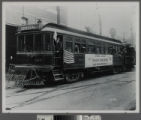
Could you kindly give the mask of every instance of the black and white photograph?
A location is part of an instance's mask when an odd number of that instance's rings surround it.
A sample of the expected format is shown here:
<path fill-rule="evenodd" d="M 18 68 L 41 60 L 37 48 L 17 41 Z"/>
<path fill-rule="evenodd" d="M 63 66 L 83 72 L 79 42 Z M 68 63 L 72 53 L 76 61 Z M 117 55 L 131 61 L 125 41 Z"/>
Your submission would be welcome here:
<path fill-rule="evenodd" d="M 44 2 L 38 1 L 40 2 L 3 2 L 2 5 L 2 83 L 2 109 L 4 113 L 138 113 L 139 111 L 139 2 L 95 2 L 97 1 L 89 2 Z"/>

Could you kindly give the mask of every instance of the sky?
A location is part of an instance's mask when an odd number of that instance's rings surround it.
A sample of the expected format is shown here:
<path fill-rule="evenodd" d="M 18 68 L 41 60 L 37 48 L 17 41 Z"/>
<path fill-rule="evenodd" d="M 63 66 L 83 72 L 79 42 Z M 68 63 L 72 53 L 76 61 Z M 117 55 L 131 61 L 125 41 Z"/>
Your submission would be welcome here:
<path fill-rule="evenodd" d="M 21 17 L 23 14 L 23 7 L 24 9 L 24 15 L 28 17 L 30 19 L 30 23 L 31 23 L 36 20 L 34 19 L 40 18 L 42 19 L 44 23 L 52 22 L 56 23 L 57 19 L 57 17 L 56 6 L 60 6 L 61 12 L 61 24 L 62 24 L 78 29 L 86 31 L 85 27 L 89 27 L 91 31 L 92 32 L 98 34 L 100 33 L 100 27 L 99 22 L 101 19 L 101 23 L 102 35 L 110 37 L 110 32 L 111 28 L 114 28 L 116 32 L 115 38 L 120 39 L 124 39 L 122 38 L 128 39 L 135 38 L 139 24 L 139 7 L 138 2 L 22 2 L 9 2 L 4 4 L 6 20 L 6 23 L 21 24 Z"/>
<path fill-rule="evenodd" d="M 68 24 L 73 27 L 75 27 L 81 29 L 85 29 L 85 26 L 87 26 L 91 28 L 94 32 L 99 34 L 99 21 L 101 17 L 101 20 L 102 34 L 106 36 L 110 36 L 109 32 L 111 28 L 114 28 L 116 32 L 116 36 L 115 37 L 119 38 L 123 38 L 124 33 L 128 39 L 129 38 L 131 33 L 131 27 L 134 34 L 136 33 L 137 21 L 137 16 L 138 12 L 137 9 L 138 9 L 136 4 L 130 3 L 110 3 L 106 2 L 108 3 L 96 3 L 92 5 L 78 6 L 80 7 L 75 6 L 71 7 L 68 7 Z M 76 17 L 71 17 L 74 16 Z"/>

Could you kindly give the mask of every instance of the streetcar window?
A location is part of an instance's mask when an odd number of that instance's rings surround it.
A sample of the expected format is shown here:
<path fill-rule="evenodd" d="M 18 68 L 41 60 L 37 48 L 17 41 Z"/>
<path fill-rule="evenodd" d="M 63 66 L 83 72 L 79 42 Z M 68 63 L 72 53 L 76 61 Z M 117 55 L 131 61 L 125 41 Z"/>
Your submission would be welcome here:
<path fill-rule="evenodd" d="M 106 48 L 105 43 L 104 41 L 102 44 L 102 54 L 105 54 L 106 50 L 105 52 Z"/>
<path fill-rule="evenodd" d="M 116 52 L 118 55 L 119 50 L 118 52 L 118 47 L 120 46 L 116 45 Z"/>
<path fill-rule="evenodd" d="M 86 45 L 85 44 L 81 44 L 81 48 L 80 51 L 81 53 L 85 53 L 86 51 Z"/>
<path fill-rule="evenodd" d="M 113 49 L 112 44 L 109 44 L 108 47 L 108 54 L 112 54 L 113 52 L 112 53 Z"/>
<path fill-rule="evenodd" d="M 96 48 L 96 52 L 97 54 L 101 54 L 102 53 L 101 44 L 103 44 L 99 41 L 97 41 L 97 42 L 96 46 L 97 44 Z"/>
<path fill-rule="evenodd" d="M 28 51 L 29 52 L 33 50 L 33 35 L 26 35 L 25 38 L 25 50 L 23 51 Z"/>
<path fill-rule="evenodd" d="M 74 43 L 70 42 L 67 41 L 66 43 L 65 50 L 70 51 L 68 52 L 73 52 L 73 44 Z"/>
<path fill-rule="evenodd" d="M 75 53 L 85 53 L 86 49 L 86 45 L 85 44 L 75 43 Z"/>
<path fill-rule="evenodd" d="M 83 38 L 75 37 L 74 42 L 75 40 L 75 53 L 85 53 L 86 51 L 86 40 Z"/>
<path fill-rule="evenodd" d="M 88 46 L 88 53 L 92 53 L 93 46 L 89 45 Z"/>
<path fill-rule="evenodd" d="M 20 35 L 19 37 L 18 35 L 18 51 L 23 51 L 24 49 L 24 35 Z"/>
<path fill-rule="evenodd" d="M 101 53 L 104 54 L 105 54 L 105 48 L 106 47 L 102 46 L 102 50 Z"/>
<path fill-rule="evenodd" d="M 108 45 L 109 44 L 105 43 L 105 54 L 108 54 Z"/>
<path fill-rule="evenodd" d="M 96 53 L 96 46 L 94 45 L 88 45 L 88 53 Z"/>
<path fill-rule="evenodd" d="M 119 53 L 119 46 L 117 44 L 117 53 Z"/>
<path fill-rule="evenodd" d="M 99 54 L 101 53 L 101 48 L 97 46 L 96 49 L 96 53 Z"/>
<path fill-rule="evenodd" d="M 35 34 L 35 47 L 34 45 L 35 51 L 37 51 L 43 50 L 43 40 L 41 34 Z"/>
<path fill-rule="evenodd" d="M 63 36 L 61 35 L 57 35 L 57 38 L 54 42 L 56 52 L 57 51 L 61 51 L 63 48 Z"/>
<path fill-rule="evenodd" d="M 121 50 L 120 52 L 121 48 L 120 45 L 119 47 L 118 45 L 118 54 L 121 54 Z"/>
<path fill-rule="evenodd" d="M 113 45 L 113 54 L 116 54 L 116 47 L 117 46 Z"/>
<path fill-rule="evenodd" d="M 108 49 L 108 53 L 113 55 L 117 52 L 116 51 L 113 45 L 111 44 Z"/>
<path fill-rule="evenodd" d="M 44 49 L 50 51 L 51 49 L 51 36 L 48 32 L 46 35 L 45 33 L 44 39 L 45 37 L 44 48 Z"/>
<path fill-rule="evenodd" d="M 75 53 L 79 53 L 80 51 L 79 45 L 77 44 L 75 44 Z"/>

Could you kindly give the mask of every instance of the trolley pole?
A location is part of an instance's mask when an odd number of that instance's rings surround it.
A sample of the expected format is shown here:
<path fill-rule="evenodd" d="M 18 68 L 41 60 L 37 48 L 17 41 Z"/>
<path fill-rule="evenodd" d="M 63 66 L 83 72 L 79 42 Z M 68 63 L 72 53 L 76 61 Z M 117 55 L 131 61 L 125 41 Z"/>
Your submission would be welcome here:
<path fill-rule="evenodd" d="M 21 18 L 23 23 L 21 24 L 26 25 L 28 24 L 28 18 L 24 16 L 24 7 L 23 5 L 22 12 L 22 17 Z"/>

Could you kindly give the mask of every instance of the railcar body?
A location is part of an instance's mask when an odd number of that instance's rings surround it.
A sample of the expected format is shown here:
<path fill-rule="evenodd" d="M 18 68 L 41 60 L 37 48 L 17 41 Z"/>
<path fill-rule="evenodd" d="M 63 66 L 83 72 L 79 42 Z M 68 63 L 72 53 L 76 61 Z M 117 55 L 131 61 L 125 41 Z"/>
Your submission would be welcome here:
<path fill-rule="evenodd" d="M 78 30 L 64 26 L 50 23 L 41 27 L 40 24 L 32 25 L 20 26 L 17 33 L 17 43 L 16 64 L 11 68 L 14 68 L 14 73 L 12 78 L 15 79 L 17 86 L 36 85 L 42 85 L 47 84 L 53 81 L 60 81 L 64 80 L 68 82 L 72 82 L 84 77 L 84 73 L 85 74 L 92 71 L 98 72 L 96 71 L 110 71 L 119 72 L 124 70 L 130 64 L 130 68 L 134 66 L 133 54 L 127 54 L 132 51 L 128 45 L 128 51 L 126 45 L 122 44 L 122 42 L 118 40 L 86 32 Z"/>

